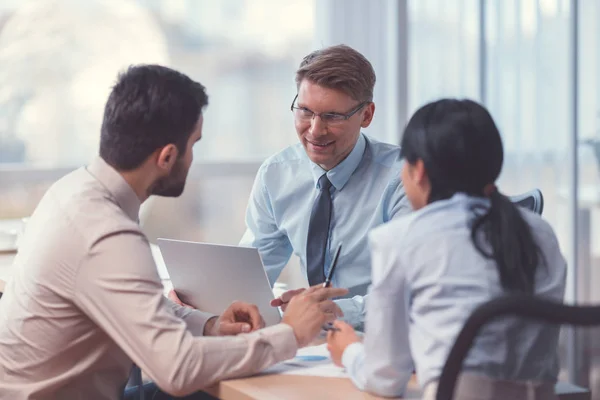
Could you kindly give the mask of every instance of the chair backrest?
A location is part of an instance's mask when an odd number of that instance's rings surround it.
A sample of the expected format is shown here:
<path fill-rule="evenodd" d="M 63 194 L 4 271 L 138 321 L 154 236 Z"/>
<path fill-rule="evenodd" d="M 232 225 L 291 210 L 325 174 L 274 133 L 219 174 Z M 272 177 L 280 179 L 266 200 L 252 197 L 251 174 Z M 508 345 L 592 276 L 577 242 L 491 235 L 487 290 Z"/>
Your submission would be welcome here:
<path fill-rule="evenodd" d="M 457 379 L 465 359 L 481 327 L 492 320 L 502 316 L 512 315 L 531 319 L 542 322 L 560 325 L 564 324 L 582 326 L 600 325 L 600 306 L 571 306 L 530 295 L 520 294 L 496 298 L 479 306 L 466 321 L 451 350 L 444 366 L 438 383 L 437 400 L 452 400 Z"/>
<path fill-rule="evenodd" d="M 542 214 L 544 205 L 543 196 L 541 190 L 537 189 L 532 190 L 527 192 L 520 195 L 514 196 L 510 196 L 509 199 L 514 203 L 518 205 L 526 208 L 540 215 Z"/>

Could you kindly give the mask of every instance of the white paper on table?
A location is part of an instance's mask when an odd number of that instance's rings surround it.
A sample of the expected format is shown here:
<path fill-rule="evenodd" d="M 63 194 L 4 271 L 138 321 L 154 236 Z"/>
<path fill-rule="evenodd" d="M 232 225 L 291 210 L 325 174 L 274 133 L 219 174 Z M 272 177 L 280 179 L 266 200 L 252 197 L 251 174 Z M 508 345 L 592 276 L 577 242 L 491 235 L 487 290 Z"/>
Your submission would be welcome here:
<path fill-rule="evenodd" d="M 311 376 L 332 377 L 347 378 L 348 376 L 344 369 L 333 364 L 325 344 L 307 347 L 298 350 L 296 357 L 292 359 L 279 363 L 263 371 L 262 374 L 274 374 L 297 375 Z M 309 361 L 298 358 L 303 356 L 327 357 L 323 360 Z"/>

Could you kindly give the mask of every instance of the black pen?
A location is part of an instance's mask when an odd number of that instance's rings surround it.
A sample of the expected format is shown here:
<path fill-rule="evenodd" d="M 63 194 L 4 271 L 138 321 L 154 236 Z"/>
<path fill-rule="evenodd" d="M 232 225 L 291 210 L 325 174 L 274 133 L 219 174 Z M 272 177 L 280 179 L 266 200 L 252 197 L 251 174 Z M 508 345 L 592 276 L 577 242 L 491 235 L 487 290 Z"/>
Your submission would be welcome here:
<path fill-rule="evenodd" d="M 328 287 L 331 285 L 331 281 L 337 262 L 342 247 L 342 243 L 340 243 L 335 253 L 333 258 L 331 267 L 324 283 L 323 282 L 323 287 Z"/>
<path fill-rule="evenodd" d="M 335 253 L 333 258 L 331 267 L 324 283 L 323 282 L 323 287 L 330 287 L 333 274 L 334 271 L 337 264 L 337 262 L 340 252 L 341 252 L 342 244 L 340 243 Z M 340 329 L 335 327 L 330 323 L 328 323 L 322 327 L 323 330 L 328 331 L 340 331 Z"/>

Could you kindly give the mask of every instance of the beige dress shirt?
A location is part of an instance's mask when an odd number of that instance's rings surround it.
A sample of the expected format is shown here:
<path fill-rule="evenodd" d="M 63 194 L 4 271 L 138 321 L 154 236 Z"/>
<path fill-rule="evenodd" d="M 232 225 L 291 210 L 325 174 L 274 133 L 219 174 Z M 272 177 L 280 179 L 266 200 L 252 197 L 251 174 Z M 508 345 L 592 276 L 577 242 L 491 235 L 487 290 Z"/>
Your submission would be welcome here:
<path fill-rule="evenodd" d="M 0 302 L 0 399 L 120 399 L 133 361 L 164 390 L 176 395 L 191 393 L 222 379 L 253 374 L 275 363 L 293 357 L 298 347 L 292 328 L 283 324 L 235 337 L 202 337 L 204 325 L 210 315 L 177 306 L 162 295 L 162 287 L 147 240 L 138 224 L 139 200 L 122 176 L 98 157 L 89 167 L 79 169 L 61 179 L 48 190 L 29 221 L 14 264 L 14 273 Z"/>

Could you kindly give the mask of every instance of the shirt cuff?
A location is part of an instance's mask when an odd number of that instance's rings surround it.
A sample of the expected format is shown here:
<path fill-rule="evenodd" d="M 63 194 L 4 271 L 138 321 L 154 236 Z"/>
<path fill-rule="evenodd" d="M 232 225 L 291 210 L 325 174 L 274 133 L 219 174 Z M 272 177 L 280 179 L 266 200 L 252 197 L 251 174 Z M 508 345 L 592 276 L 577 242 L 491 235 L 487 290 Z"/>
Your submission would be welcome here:
<path fill-rule="evenodd" d="M 168 305 L 176 316 L 182 319 L 186 324 L 188 329 L 192 334 L 194 336 L 203 336 L 206 323 L 210 318 L 217 316 L 216 315 L 187 307 L 181 306 L 173 302 L 169 299 L 165 297 Z"/>
<path fill-rule="evenodd" d="M 349 371 L 353 370 L 355 363 L 364 357 L 364 347 L 363 343 L 359 342 L 355 342 L 346 347 L 343 353 L 342 358 L 342 365 Z"/>
<path fill-rule="evenodd" d="M 207 313 L 197 310 L 191 310 L 191 312 L 182 318 L 185 322 L 189 330 L 193 336 L 204 336 L 204 329 L 206 324 L 208 320 L 214 317 L 218 317 L 219 316 Z"/>
<path fill-rule="evenodd" d="M 356 342 L 351 344 L 347 347 L 342 355 L 342 364 L 345 368 L 350 378 L 357 388 L 363 391 L 365 390 L 364 361 L 365 354 L 364 353 L 364 345 L 360 342 Z"/>
<path fill-rule="evenodd" d="M 355 328 L 359 329 L 363 327 L 364 323 L 364 297 L 360 296 L 356 296 L 350 299 L 340 299 L 335 301 L 345 315 L 340 319 L 351 325 Z"/>

